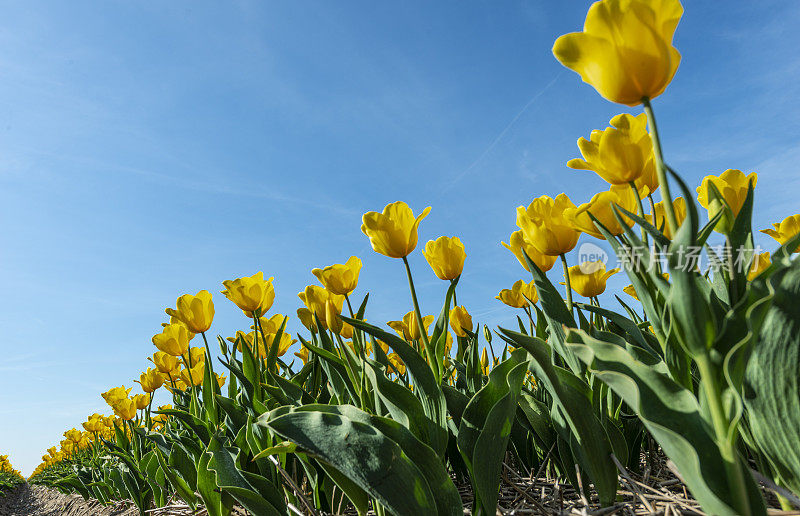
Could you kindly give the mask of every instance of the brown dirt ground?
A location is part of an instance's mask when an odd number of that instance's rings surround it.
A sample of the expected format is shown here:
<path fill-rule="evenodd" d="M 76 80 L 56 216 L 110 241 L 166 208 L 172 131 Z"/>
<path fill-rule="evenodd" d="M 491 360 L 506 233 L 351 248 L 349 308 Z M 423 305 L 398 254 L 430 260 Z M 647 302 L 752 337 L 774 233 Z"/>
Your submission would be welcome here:
<path fill-rule="evenodd" d="M 138 510 L 129 503 L 124 502 L 111 505 L 103 505 L 96 501 L 87 501 L 78 495 L 65 495 L 54 489 L 49 489 L 42 486 L 33 486 L 26 484 L 22 484 L 0 498 L 0 516 L 138 516 Z"/>

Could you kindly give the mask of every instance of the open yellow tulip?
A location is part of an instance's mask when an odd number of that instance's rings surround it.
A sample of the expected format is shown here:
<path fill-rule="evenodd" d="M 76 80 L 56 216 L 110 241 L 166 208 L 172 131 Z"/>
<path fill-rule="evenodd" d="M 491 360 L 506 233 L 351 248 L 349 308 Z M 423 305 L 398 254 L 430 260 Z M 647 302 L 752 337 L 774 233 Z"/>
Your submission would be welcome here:
<path fill-rule="evenodd" d="M 363 233 L 369 237 L 372 246 L 375 251 L 386 256 L 394 258 L 403 258 L 409 255 L 416 247 L 418 238 L 418 227 L 421 221 L 427 216 L 431 209 L 430 207 L 425 208 L 421 214 L 415 218 L 413 213 L 406 203 L 399 201 L 390 204 L 385 207 L 382 213 L 376 212 L 369 212 L 363 215 L 361 229 Z"/>
<path fill-rule="evenodd" d="M 770 236 L 783 245 L 791 238 L 799 233 L 800 233 L 800 214 L 796 214 L 788 217 L 779 223 L 773 223 L 773 228 L 761 230 L 761 232 Z M 790 251 L 795 252 L 800 251 L 800 246 Z"/>
<path fill-rule="evenodd" d="M 444 280 L 452 280 L 458 277 L 462 272 L 466 255 L 464 247 L 459 238 L 442 236 L 435 240 L 428 241 L 423 251 L 424 256 L 438 278 Z"/>
<path fill-rule="evenodd" d="M 323 269 L 316 268 L 311 271 L 316 276 L 325 288 L 334 294 L 341 295 L 347 295 L 355 289 L 358 283 L 359 274 L 362 267 L 362 262 L 357 256 L 351 256 L 345 264 L 336 264 L 328 266 Z"/>
<path fill-rule="evenodd" d="M 533 200 L 527 208 L 521 206 L 517 208 L 517 215 L 516 222 L 522 231 L 526 240 L 541 253 L 550 256 L 558 256 L 568 252 L 574 248 L 579 238 L 579 232 L 574 229 L 572 224 L 565 216 L 566 210 L 577 208 L 563 192 L 554 199 L 547 196 L 542 196 Z"/>
<path fill-rule="evenodd" d="M 662 93 L 675 75 L 680 62 L 681 55 L 672 45 L 674 33 L 684 11 L 679 0 L 602 0 L 592 4 L 587 14 L 583 32 L 571 33 L 559 37 L 554 44 L 553 53 L 562 64 L 581 75 L 583 81 L 591 85 L 607 100 L 631 106 L 639 105 L 644 98 L 653 99 Z"/>

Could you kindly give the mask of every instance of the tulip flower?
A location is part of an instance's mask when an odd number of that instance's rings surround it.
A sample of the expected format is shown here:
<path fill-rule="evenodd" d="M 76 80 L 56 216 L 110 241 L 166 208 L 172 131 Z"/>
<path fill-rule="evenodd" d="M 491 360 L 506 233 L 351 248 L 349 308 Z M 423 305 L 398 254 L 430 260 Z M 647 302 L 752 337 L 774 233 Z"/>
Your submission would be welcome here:
<path fill-rule="evenodd" d="M 635 193 L 629 186 L 614 186 L 609 190 L 595 194 L 589 202 L 582 204 L 576 208 L 566 210 L 565 216 L 573 225 L 575 229 L 600 239 L 605 239 L 589 215 L 590 213 L 614 236 L 621 234 L 625 229 L 618 221 L 614 214 L 612 206 L 616 205 L 634 213 L 638 210 L 638 200 Z M 624 221 L 629 228 L 633 223 L 631 219 L 620 213 Z"/>
<path fill-rule="evenodd" d="M 192 347 L 185 354 L 184 352 L 183 358 L 192 366 L 201 362 L 205 362 L 205 349 L 197 347 Z"/>
<path fill-rule="evenodd" d="M 316 333 L 317 329 L 314 318 L 313 313 L 307 308 L 298 308 L 297 313 L 298 317 L 303 325 L 310 331 Z"/>
<path fill-rule="evenodd" d="M 147 394 L 137 394 L 132 399 L 136 404 L 137 409 L 142 410 L 146 408 L 149 404 L 151 397 Z"/>
<path fill-rule="evenodd" d="M 796 214 L 788 217 L 779 223 L 773 223 L 773 228 L 761 230 L 761 232 L 770 236 L 780 243 L 782 245 L 788 242 L 789 239 L 800 233 L 800 214 Z M 791 252 L 796 252 L 800 251 L 800 246 L 799 246 Z"/>
<path fill-rule="evenodd" d="M 554 44 L 553 53 L 562 64 L 581 75 L 583 81 L 594 87 L 600 95 L 610 101 L 633 106 L 640 104 L 643 99 L 653 99 L 662 93 L 671 81 L 679 65 L 681 56 L 672 45 L 673 36 L 684 10 L 678 0 L 602 0 L 592 4 L 587 14 L 583 32 L 571 33 L 559 37 Z"/>
<path fill-rule="evenodd" d="M 302 345 L 299 351 L 294 353 L 294 355 L 301 359 L 304 365 L 308 362 L 309 358 L 309 349 Z"/>
<path fill-rule="evenodd" d="M 189 348 L 189 331 L 185 325 L 177 323 L 164 327 L 162 333 L 153 336 L 152 341 L 158 349 L 170 355 L 178 357 L 186 353 Z"/>
<path fill-rule="evenodd" d="M 501 242 L 501 244 L 513 253 L 525 270 L 530 272 L 528 265 L 523 255 L 523 251 L 527 254 L 531 261 L 545 273 L 552 268 L 558 256 L 549 256 L 540 252 L 525 239 L 522 229 L 512 233 L 509 239 L 509 243 Z"/>
<path fill-rule="evenodd" d="M 221 388 L 225 385 L 227 377 L 223 374 L 220 374 L 214 373 L 219 388 Z"/>
<path fill-rule="evenodd" d="M 533 200 L 527 208 L 521 206 L 517 208 L 517 224 L 523 232 L 524 238 L 541 253 L 550 256 L 559 256 L 572 250 L 578 242 L 579 234 L 565 216 L 565 210 L 577 208 L 563 192 L 554 199 L 547 196 L 542 196 Z"/>
<path fill-rule="evenodd" d="M 462 272 L 466 255 L 465 250 L 463 245 L 458 237 L 448 237 L 442 236 L 435 240 L 428 241 L 423 251 L 423 255 L 437 277 L 442 280 L 455 280 Z"/>
<path fill-rule="evenodd" d="M 164 384 L 164 377 L 158 369 L 148 368 L 145 372 L 141 373 L 139 381 L 143 391 L 146 393 L 152 393 Z"/>
<path fill-rule="evenodd" d="M 673 235 L 666 220 L 666 215 L 663 201 L 654 204 L 655 222 L 652 215 L 646 215 L 646 220 L 661 231 L 667 239 L 672 239 Z M 673 208 L 678 224 L 682 224 L 686 216 L 686 206 L 685 201 L 682 197 L 678 197 L 673 202 Z"/>
<path fill-rule="evenodd" d="M 133 419 L 135 417 L 137 410 L 137 402 L 133 399 L 126 398 L 119 401 L 113 408 L 114 411 L 117 416 L 126 421 Z"/>
<path fill-rule="evenodd" d="M 592 170 L 611 185 L 627 185 L 645 176 L 649 182 L 654 174 L 654 160 L 651 138 L 647 131 L 647 116 L 643 113 L 637 116 L 621 113 L 610 120 L 611 126 L 602 131 L 598 130 L 592 131 L 589 140 L 582 137 L 578 140 L 578 146 L 584 159 L 572 159 L 566 165 L 572 169 Z"/>
<path fill-rule="evenodd" d="M 502 289 L 496 298 L 508 306 L 515 308 L 526 308 L 529 303 L 536 303 L 538 300 L 538 294 L 533 281 L 527 283 L 522 280 L 518 280 L 513 284 L 511 289 Z"/>
<path fill-rule="evenodd" d="M 123 399 L 127 398 L 132 388 L 127 388 L 127 389 L 123 386 L 113 388 L 106 392 L 101 394 L 105 401 L 112 407 L 118 402 Z"/>
<path fill-rule="evenodd" d="M 261 314 L 267 312 L 274 302 L 275 294 L 272 282 L 274 278 L 270 277 L 268 280 L 264 280 L 263 272 L 258 272 L 252 276 L 223 281 L 226 290 L 221 291 L 224 295 L 234 303 L 250 317 L 255 312 Z"/>
<path fill-rule="evenodd" d="M 206 290 L 201 290 L 195 295 L 187 294 L 179 297 L 176 302 L 177 310 L 169 308 L 165 310 L 167 314 L 183 322 L 192 333 L 203 333 L 209 329 L 212 323 L 214 316 L 214 306 L 210 292 Z"/>
<path fill-rule="evenodd" d="M 200 362 L 190 368 L 185 368 L 180 373 L 180 380 L 187 386 L 193 385 L 196 386 L 202 384 L 205 370 L 205 362 Z"/>
<path fill-rule="evenodd" d="M 755 256 L 752 264 L 747 276 L 747 280 L 751 281 L 760 274 L 767 268 L 771 265 L 770 252 L 765 252 L 759 254 Z"/>
<path fill-rule="evenodd" d="M 394 258 L 403 258 L 409 255 L 416 247 L 418 238 L 418 227 L 420 223 L 430 212 L 430 207 L 425 208 L 421 214 L 415 218 L 413 213 L 406 203 L 399 201 L 387 205 L 382 212 L 369 212 L 363 215 L 361 229 L 364 234 L 369 237 L 372 246 L 375 251 L 386 256 Z"/>
<path fill-rule="evenodd" d="M 323 269 L 316 268 L 311 271 L 316 276 L 325 288 L 327 290 L 334 294 L 344 296 L 350 294 L 357 287 L 359 275 L 362 265 L 361 260 L 355 256 L 351 256 L 345 264 L 336 264 L 328 266 Z"/>
<path fill-rule="evenodd" d="M 165 374 L 171 374 L 178 366 L 178 357 L 169 354 L 162 351 L 157 351 L 151 359 L 154 364 L 160 373 Z"/>
<path fill-rule="evenodd" d="M 584 297 L 595 297 L 603 293 L 606 288 L 606 282 L 609 277 L 619 272 L 618 268 L 613 269 L 606 271 L 605 264 L 601 261 L 595 262 L 585 262 L 579 265 L 573 266 L 568 268 L 571 288 Z"/>
<path fill-rule="evenodd" d="M 709 218 L 713 218 L 722 210 L 723 214 L 715 227 L 715 231 L 725 234 L 729 233 L 732 229 L 734 221 L 745 201 L 750 184 L 755 187 L 758 178 L 755 172 L 746 176 L 741 170 L 728 169 L 719 176 L 710 175 L 705 177 L 697 190 L 699 203 L 707 209 Z M 717 189 L 721 198 L 711 189 L 711 183 Z"/>
<path fill-rule="evenodd" d="M 323 288 L 315 285 L 310 285 L 305 288 L 303 292 L 298 293 L 298 296 L 312 314 L 316 314 L 323 326 L 326 326 L 326 302 L 330 301 L 337 312 L 340 313 L 344 302 L 344 296 L 334 294 Z"/>
<path fill-rule="evenodd" d="M 273 334 L 277 333 L 281 328 L 284 324 L 288 317 L 282 314 L 273 314 L 270 318 L 262 317 L 258 320 L 262 331 Z M 251 326 L 252 330 L 256 327 Z"/>
<path fill-rule="evenodd" d="M 393 329 L 402 337 L 407 340 L 418 340 L 422 338 L 415 311 L 412 310 L 405 314 L 401 321 L 389 321 L 387 324 Z M 429 315 L 422 318 L 426 333 L 427 334 L 430 326 L 433 322 L 433 315 Z"/>
<path fill-rule="evenodd" d="M 393 373 L 400 375 L 404 375 L 406 370 L 406 366 L 400 357 L 395 353 L 391 353 L 387 355 L 388 361 Z"/>
<path fill-rule="evenodd" d="M 457 336 L 462 337 L 467 337 L 465 330 L 472 332 L 473 326 L 472 318 L 464 306 L 456 306 L 450 310 L 449 317 L 449 322 L 450 326 Z"/>

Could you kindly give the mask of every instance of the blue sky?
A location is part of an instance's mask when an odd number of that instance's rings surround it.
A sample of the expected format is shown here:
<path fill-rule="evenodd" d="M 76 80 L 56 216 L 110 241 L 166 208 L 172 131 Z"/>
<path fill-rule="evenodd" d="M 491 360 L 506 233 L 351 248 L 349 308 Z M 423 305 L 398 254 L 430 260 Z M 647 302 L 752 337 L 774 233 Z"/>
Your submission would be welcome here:
<path fill-rule="evenodd" d="M 376 323 L 399 318 L 411 307 L 401 263 L 373 253 L 360 229 L 361 214 L 396 200 L 407 201 L 415 211 L 433 206 L 419 233 L 421 242 L 443 235 L 459 235 L 469 255 L 458 296 L 480 323 L 512 325 L 514 314 L 493 297 L 525 274 L 501 243 L 515 228 L 515 208 L 539 195 L 566 192 L 578 204 L 607 186 L 591 172 L 569 170 L 564 163 L 578 154 L 575 141 L 620 112 L 640 112 L 608 103 L 552 58 L 550 50 L 557 35 L 581 28 L 589 1 L 558 2 L 530 0 L 501 2 L 230 2 L 104 2 L 0 2 L 0 282 L 0 450 L 28 474 L 46 448 L 93 412 L 109 412 L 98 393 L 136 378 L 154 349 L 150 340 L 178 295 L 204 289 L 218 293 L 222 281 L 260 271 L 275 278 L 275 312 L 294 314 L 299 302 L 296 293 L 315 280 L 309 270 L 358 256 L 365 262 L 357 294 L 371 293 L 367 319 Z M 756 226 L 762 228 L 798 211 L 800 61 L 796 57 L 800 3 L 770 1 L 688 2 L 674 42 L 684 57 L 673 84 L 655 103 L 667 159 L 695 187 L 704 175 L 732 168 L 759 172 Z M 425 313 L 438 313 L 445 289 L 417 251 L 411 258 Z M 247 324 L 240 312 L 217 293 L 217 318 L 211 332 L 229 335 Z M 619 275 L 609 283 L 616 288 L 628 283 Z M 772 249 L 770 238 L 757 238 Z"/>

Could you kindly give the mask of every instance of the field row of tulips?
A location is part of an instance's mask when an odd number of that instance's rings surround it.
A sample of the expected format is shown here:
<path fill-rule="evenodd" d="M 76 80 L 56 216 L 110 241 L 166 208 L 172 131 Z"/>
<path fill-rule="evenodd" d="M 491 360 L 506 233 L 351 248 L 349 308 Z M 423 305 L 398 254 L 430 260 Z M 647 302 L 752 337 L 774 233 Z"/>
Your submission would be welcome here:
<path fill-rule="evenodd" d="M 368 321 L 369 296 L 359 284 L 360 258 L 311 271 L 321 284 L 305 287 L 297 315 L 306 330 L 293 336 L 286 331 L 288 316 L 269 313 L 275 298 L 273 279 L 257 274 L 223 282 L 222 294 L 243 312 L 243 329 L 234 336 L 212 338 L 215 302 L 209 290 L 181 296 L 152 341 L 157 349 L 138 379 L 141 395 L 122 385 L 102 394 L 115 415 L 92 415 L 47 452 L 31 481 L 105 501 L 131 499 L 142 512 L 180 498 L 192 509 L 203 505 L 211 516 L 228 515 L 236 504 L 256 515 L 339 513 L 417 515 L 461 515 L 465 507 L 457 485 L 470 485 L 472 514 L 495 515 L 503 469 L 565 481 L 602 507 L 614 504 L 620 490 L 620 469 L 638 472 L 663 455 L 707 514 L 764 515 L 767 507 L 759 481 L 776 491 L 785 509 L 800 496 L 800 397 L 797 372 L 800 365 L 800 262 L 792 259 L 800 244 L 800 215 L 793 215 L 763 232 L 778 241 L 774 252 L 758 252 L 752 226 L 756 174 L 730 170 L 706 177 L 694 192 L 669 165 L 662 151 L 651 100 L 665 91 L 681 60 L 671 41 L 683 10 L 678 0 L 601 0 L 590 7 L 583 32 L 564 35 L 555 42 L 554 56 L 610 101 L 645 110 L 639 114 L 622 113 L 577 143 L 582 157 L 568 161 L 569 168 L 593 171 L 611 186 L 578 206 L 564 194 L 539 197 L 515 212 L 518 229 L 505 244 L 528 275 L 496 296 L 517 316 L 513 328 L 491 328 L 477 323 L 456 298 L 467 251 L 456 236 L 429 240 L 422 251 L 435 276 L 442 280 L 442 300 L 436 316 L 427 314 L 418 301 L 408 257 L 417 248 L 418 230 L 431 208 L 416 215 L 403 201 L 364 215 L 361 228 L 376 252 L 393 259 L 407 272 L 409 312 L 386 326 Z M 600 305 L 608 277 L 620 272 L 601 262 L 567 263 L 581 236 L 612 248 L 631 282 L 614 306 Z M 171 393 L 172 404 L 153 407 L 153 393 L 162 387 Z"/>
<path fill-rule="evenodd" d="M 0 455 L 0 496 L 4 496 L 7 491 L 17 485 L 24 482 L 24 478 L 18 470 L 14 469 L 9 460 L 7 455 Z"/>

